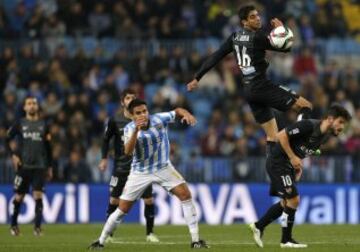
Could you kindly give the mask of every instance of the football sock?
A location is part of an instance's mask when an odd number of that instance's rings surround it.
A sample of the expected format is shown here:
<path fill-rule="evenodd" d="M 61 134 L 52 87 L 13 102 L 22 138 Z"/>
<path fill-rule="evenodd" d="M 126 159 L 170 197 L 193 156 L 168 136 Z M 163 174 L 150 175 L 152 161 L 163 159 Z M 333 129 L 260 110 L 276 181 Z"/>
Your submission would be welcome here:
<path fill-rule="evenodd" d="M 43 207 L 43 203 L 42 199 L 36 199 L 35 202 L 35 220 L 34 222 L 35 228 L 39 228 L 41 224 L 42 218 Z"/>
<path fill-rule="evenodd" d="M 17 226 L 18 224 L 17 220 L 18 216 L 20 210 L 21 202 L 16 201 L 15 197 L 12 204 L 13 204 L 13 215 L 11 217 L 11 226 Z"/>
<path fill-rule="evenodd" d="M 149 235 L 151 233 L 153 233 L 154 221 L 155 208 L 154 204 L 149 205 L 145 204 L 144 217 L 145 215 L 146 223 L 146 234 Z"/>
<path fill-rule="evenodd" d="M 277 203 L 272 205 L 262 217 L 262 218 L 255 223 L 255 226 L 262 231 L 264 230 L 266 226 L 270 224 L 271 222 L 275 220 L 281 216 L 284 210 L 285 209 L 281 206 L 280 202 Z"/>
<path fill-rule="evenodd" d="M 309 119 L 312 111 L 309 107 L 302 107 L 299 112 L 299 114 L 297 118 L 297 121 L 300 121 L 305 119 Z"/>
<path fill-rule="evenodd" d="M 126 214 L 123 212 L 118 208 L 108 217 L 108 218 L 104 226 L 101 234 L 99 238 L 99 242 L 100 244 L 104 244 L 105 241 L 108 236 L 113 233 L 113 232 L 117 225 L 121 223 L 123 219 Z"/>
<path fill-rule="evenodd" d="M 195 207 L 192 200 L 191 199 L 189 200 L 183 201 L 181 202 L 185 220 L 189 228 L 190 234 L 191 234 L 192 242 L 198 242 L 199 240 L 199 230 L 198 226 L 197 215 Z"/>
<path fill-rule="evenodd" d="M 118 204 L 114 205 L 110 203 L 109 202 L 108 206 L 106 214 L 107 214 L 106 217 L 106 219 L 115 211 L 118 206 Z"/>
<path fill-rule="evenodd" d="M 292 230 L 295 218 L 296 209 L 285 207 L 283 212 L 281 216 L 282 235 L 281 243 L 285 243 L 292 239 Z"/>

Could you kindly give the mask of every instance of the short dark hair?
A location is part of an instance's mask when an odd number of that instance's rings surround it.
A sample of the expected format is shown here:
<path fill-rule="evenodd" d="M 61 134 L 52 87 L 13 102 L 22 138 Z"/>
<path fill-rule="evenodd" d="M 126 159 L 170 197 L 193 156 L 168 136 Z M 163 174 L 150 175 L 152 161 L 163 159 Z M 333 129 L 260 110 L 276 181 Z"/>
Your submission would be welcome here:
<path fill-rule="evenodd" d="M 25 105 L 27 100 L 30 99 L 34 99 L 38 102 L 36 97 L 32 95 L 28 95 L 24 98 L 23 103 L 23 108 Z"/>
<path fill-rule="evenodd" d="M 131 114 L 133 114 L 133 112 L 134 108 L 142 105 L 147 105 L 147 103 L 143 100 L 136 98 L 130 102 L 128 106 L 128 109 Z"/>
<path fill-rule="evenodd" d="M 240 22 L 242 25 L 241 21 L 243 20 L 247 20 L 248 17 L 250 12 L 256 10 L 256 7 L 253 5 L 247 5 L 242 7 L 241 7 L 238 12 L 239 20 L 240 18 Z"/>
<path fill-rule="evenodd" d="M 123 90 L 120 97 L 122 103 L 124 101 L 125 97 L 129 94 L 135 95 L 136 97 L 136 92 L 131 88 L 127 88 Z"/>
<path fill-rule="evenodd" d="M 341 117 L 345 119 L 347 122 L 351 120 L 351 116 L 349 112 L 342 106 L 339 104 L 334 104 L 330 106 L 330 107 L 325 114 L 325 118 L 331 116 L 335 118 Z"/>

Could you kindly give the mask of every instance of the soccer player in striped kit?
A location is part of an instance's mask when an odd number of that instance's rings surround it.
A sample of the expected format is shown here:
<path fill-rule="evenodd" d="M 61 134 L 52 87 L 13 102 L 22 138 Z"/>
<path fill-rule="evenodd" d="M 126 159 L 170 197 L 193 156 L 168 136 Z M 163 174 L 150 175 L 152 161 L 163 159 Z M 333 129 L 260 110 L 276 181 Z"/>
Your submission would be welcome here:
<path fill-rule="evenodd" d="M 89 249 L 98 249 L 104 247 L 105 240 L 113 231 L 119 223 L 121 223 L 124 217 L 130 210 L 133 204 L 142 194 L 148 186 L 154 183 L 158 184 L 177 197 L 181 201 L 185 219 L 191 235 L 191 248 L 208 248 L 207 243 L 199 238 L 197 215 L 189 189 L 184 179 L 175 169 L 170 161 L 170 145 L 168 137 L 168 124 L 174 122 L 176 118 L 180 118 L 182 123 L 186 123 L 192 126 L 196 124 L 196 118 L 186 110 L 181 108 L 177 108 L 171 112 L 159 113 L 153 115 L 149 115 L 146 102 L 139 99 L 135 99 L 129 103 L 128 109 L 132 116 L 133 121 L 125 126 L 124 132 L 125 140 L 125 154 L 133 155 L 133 160 L 131 166 L 131 171 L 121 196 L 120 197 L 119 207 L 110 215 L 105 224 L 99 239 L 90 245 Z"/>

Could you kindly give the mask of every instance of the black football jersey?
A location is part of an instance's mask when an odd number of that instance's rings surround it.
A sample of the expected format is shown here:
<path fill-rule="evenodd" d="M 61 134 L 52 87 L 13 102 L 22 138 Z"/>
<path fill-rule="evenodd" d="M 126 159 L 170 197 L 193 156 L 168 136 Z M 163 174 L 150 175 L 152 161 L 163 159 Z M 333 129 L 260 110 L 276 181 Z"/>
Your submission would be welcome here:
<path fill-rule="evenodd" d="M 198 81 L 208 71 L 230 52 L 233 52 L 239 67 L 245 79 L 250 80 L 258 76 L 265 75 L 268 64 L 267 60 L 265 59 L 266 51 L 267 50 L 286 52 L 290 50 L 284 50 L 278 49 L 272 46 L 264 30 L 252 31 L 242 28 L 240 30 L 234 33 L 221 45 L 219 49 L 210 56 L 203 64 L 198 72 L 196 73 L 195 77 Z"/>
<path fill-rule="evenodd" d="M 129 168 L 132 160 L 132 157 L 124 154 L 124 128 L 131 120 L 127 119 L 122 113 L 108 119 L 105 124 L 105 128 L 104 132 L 102 148 L 102 158 L 106 158 L 109 150 L 110 140 L 113 139 L 113 143 L 115 155 L 116 166 L 120 167 Z"/>

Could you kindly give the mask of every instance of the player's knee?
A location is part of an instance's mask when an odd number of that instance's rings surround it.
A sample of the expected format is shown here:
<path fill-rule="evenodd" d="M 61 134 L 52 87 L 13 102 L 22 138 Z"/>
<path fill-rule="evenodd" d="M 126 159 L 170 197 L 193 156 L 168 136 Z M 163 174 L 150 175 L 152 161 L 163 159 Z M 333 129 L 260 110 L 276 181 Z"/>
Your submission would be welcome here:
<path fill-rule="evenodd" d="M 299 111 L 303 108 L 309 108 L 311 111 L 313 108 L 313 107 L 312 103 L 308 101 L 308 100 L 303 97 L 299 97 L 296 102 L 293 106 L 293 109 L 297 111 Z"/>
<path fill-rule="evenodd" d="M 130 211 L 132 204 L 132 202 L 131 201 L 123 200 L 120 199 L 119 202 L 119 208 L 122 212 L 126 214 Z"/>
<path fill-rule="evenodd" d="M 153 202 L 153 197 L 148 197 L 150 198 L 145 198 L 143 199 L 145 204 L 147 205 L 151 205 L 155 202 Z"/>
<path fill-rule="evenodd" d="M 178 195 L 178 198 L 182 201 L 190 200 L 191 198 L 191 194 L 189 190 L 187 189 L 180 193 L 180 195 Z"/>
<path fill-rule="evenodd" d="M 23 200 L 25 196 L 25 194 L 16 194 L 15 196 L 15 200 L 20 203 L 24 201 Z"/>
<path fill-rule="evenodd" d="M 118 198 L 110 197 L 110 201 L 109 201 L 111 205 L 118 205 L 119 203 L 119 199 Z"/>
<path fill-rule="evenodd" d="M 294 197 L 290 199 L 287 200 L 288 206 L 289 206 L 296 209 L 298 206 L 300 202 L 300 198 L 301 197 L 297 196 L 295 197 Z"/>
<path fill-rule="evenodd" d="M 42 199 L 42 195 L 43 195 L 42 191 L 33 191 L 33 197 L 35 200 Z"/>

